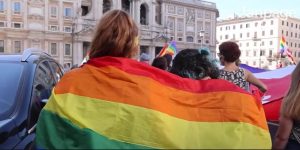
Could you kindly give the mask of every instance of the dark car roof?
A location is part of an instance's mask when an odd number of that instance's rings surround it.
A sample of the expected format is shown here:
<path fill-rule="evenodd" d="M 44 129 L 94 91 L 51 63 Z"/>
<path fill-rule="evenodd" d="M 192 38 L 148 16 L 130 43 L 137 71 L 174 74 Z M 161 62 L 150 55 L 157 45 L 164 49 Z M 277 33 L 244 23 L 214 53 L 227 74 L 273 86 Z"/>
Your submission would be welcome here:
<path fill-rule="evenodd" d="M 1 54 L 0 57 L 0 61 L 7 61 L 24 62 L 30 62 L 38 59 L 41 58 L 53 59 L 50 55 L 46 53 L 41 51 L 42 50 L 37 49 L 29 48 L 31 49 L 27 49 L 21 54 L 22 53 L 12 54 Z"/>

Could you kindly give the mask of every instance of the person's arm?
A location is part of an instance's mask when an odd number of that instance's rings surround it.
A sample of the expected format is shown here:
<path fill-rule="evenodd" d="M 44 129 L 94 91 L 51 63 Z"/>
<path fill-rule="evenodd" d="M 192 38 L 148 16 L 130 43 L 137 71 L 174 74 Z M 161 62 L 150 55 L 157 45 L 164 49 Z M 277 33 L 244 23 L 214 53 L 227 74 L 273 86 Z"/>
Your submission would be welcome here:
<path fill-rule="evenodd" d="M 264 93 L 267 91 L 267 87 L 263 82 L 258 79 L 249 71 L 245 69 L 244 68 L 246 78 L 246 82 L 247 81 L 252 84 L 259 88 L 260 91 Z"/>
<path fill-rule="evenodd" d="M 293 122 L 292 119 L 282 116 L 280 118 L 279 127 L 276 134 L 275 139 L 273 146 L 273 149 L 285 149 L 287 143 L 293 126 Z"/>

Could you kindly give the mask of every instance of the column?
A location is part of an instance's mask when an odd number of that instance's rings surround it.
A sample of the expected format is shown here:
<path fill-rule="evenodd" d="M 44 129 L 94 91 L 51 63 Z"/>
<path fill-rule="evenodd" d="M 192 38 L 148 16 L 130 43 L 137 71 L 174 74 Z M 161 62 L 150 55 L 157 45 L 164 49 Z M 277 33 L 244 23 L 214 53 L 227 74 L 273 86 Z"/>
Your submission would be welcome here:
<path fill-rule="evenodd" d="M 59 62 L 60 64 L 64 64 L 65 63 L 64 56 L 64 42 L 58 42 L 58 56 Z"/>
<path fill-rule="evenodd" d="M 93 0 L 92 6 L 93 4 L 92 11 L 94 15 L 94 19 L 96 20 L 99 20 L 101 17 L 103 13 L 103 0 Z"/>
<path fill-rule="evenodd" d="M 65 14 L 63 13 L 64 11 L 63 1 L 61 0 L 59 2 L 58 12 L 59 10 L 58 14 L 59 13 L 58 17 L 59 21 L 59 31 L 63 32 L 63 31 L 64 16 L 63 15 Z"/>
<path fill-rule="evenodd" d="M 5 52 L 12 53 L 13 53 L 12 40 L 10 38 L 6 40 L 6 45 L 4 46 L 8 47 L 3 50 L 7 49 L 8 51 Z"/>
<path fill-rule="evenodd" d="M 74 62 L 72 63 L 80 65 L 83 59 L 83 42 L 81 41 L 76 41 L 74 46 L 76 47 L 75 50 L 76 56 L 73 57 L 76 58 Z"/>
<path fill-rule="evenodd" d="M 12 14 L 12 10 L 11 6 L 12 6 L 11 0 L 7 0 L 7 2 L 6 0 L 7 4 L 5 4 L 6 8 L 7 16 L 6 14 L 7 26 L 9 28 L 11 28 L 11 20 L 12 16 L 11 18 Z"/>
<path fill-rule="evenodd" d="M 27 0 L 25 0 L 22 2 L 21 9 L 21 13 L 23 10 L 22 18 L 23 16 L 23 27 L 24 29 L 28 29 L 28 9 Z"/>
<path fill-rule="evenodd" d="M 44 2 L 45 6 L 44 17 L 45 20 L 44 21 L 44 30 L 47 31 L 48 31 L 48 27 L 49 13 L 49 0 L 45 0 L 45 4 Z"/>

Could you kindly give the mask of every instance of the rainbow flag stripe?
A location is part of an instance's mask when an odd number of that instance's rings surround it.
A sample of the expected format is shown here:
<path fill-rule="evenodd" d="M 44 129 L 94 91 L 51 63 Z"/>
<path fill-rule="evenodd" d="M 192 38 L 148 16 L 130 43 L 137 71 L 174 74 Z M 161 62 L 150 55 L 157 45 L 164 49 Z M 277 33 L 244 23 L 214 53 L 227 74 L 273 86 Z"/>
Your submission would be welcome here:
<path fill-rule="evenodd" d="M 261 149 L 271 149 L 271 140 L 261 103 L 238 87 L 224 80 L 206 80 L 200 81 L 185 79 L 142 63 L 130 59 L 122 58 L 104 57 L 90 60 L 82 68 L 73 70 L 65 75 L 55 88 L 49 101 L 42 111 L 38 122 L 36 142 L 39 148 L 79 149 L 120 148 L 136 149 L 153 148 L 161 149 L 214 148 L 230 149 L 234 148 Z"/>

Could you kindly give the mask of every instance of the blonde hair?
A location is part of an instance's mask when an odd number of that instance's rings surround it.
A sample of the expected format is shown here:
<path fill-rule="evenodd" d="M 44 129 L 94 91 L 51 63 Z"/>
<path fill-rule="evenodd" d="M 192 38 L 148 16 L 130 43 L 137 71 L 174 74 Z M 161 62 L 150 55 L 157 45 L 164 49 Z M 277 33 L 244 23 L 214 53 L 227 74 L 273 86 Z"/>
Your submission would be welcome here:
<path fill-rule="evenodd" d="M 103 56 L 124 57 L 131 58 L 135 56 L 138 52 L 138 46 L 139 48 L 138 39 L 138 28 L 131 17 L 124 11 L 120 10 L 113 10 L 108 12 L 103 16 L 99 22 L 96 33 L 92 42 L 91 47 L 90 58 L 103 57 Z"/>
<path fill-rule="evenodd" d="M 291 76 L 291 84 L 289 90 L 287 94 L 284 98 L 281 107 L 281 114 L 286 117 L 290 118 L 294 120 L 300 120 L 300 90 L 299 86 L 300 80 L 300 63 L 298 63 L 298 64 L 293 72 Z"/>

